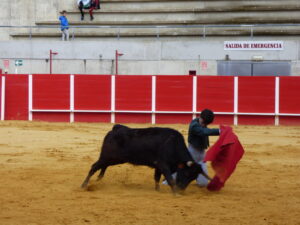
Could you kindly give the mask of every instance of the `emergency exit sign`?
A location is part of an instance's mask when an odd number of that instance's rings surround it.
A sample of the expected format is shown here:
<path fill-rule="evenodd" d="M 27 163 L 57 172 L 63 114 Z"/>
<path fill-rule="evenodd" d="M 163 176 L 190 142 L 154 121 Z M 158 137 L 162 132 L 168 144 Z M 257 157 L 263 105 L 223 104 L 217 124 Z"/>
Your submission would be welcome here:
<path fill-rule="evenodd" d="M 16 60 L 15 61 L 15 66 L 22 66 L 23 65 L 23 61 L 24 60 L 18 59 Z"/>

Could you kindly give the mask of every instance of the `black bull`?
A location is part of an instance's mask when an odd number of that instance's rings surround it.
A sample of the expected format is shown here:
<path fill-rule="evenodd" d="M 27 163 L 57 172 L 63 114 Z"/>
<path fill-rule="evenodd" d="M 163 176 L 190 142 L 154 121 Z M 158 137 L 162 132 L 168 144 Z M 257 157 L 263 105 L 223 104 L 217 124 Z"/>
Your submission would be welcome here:
<path fill-rule="evenodd" d="M 114 165 L 125 163 L 130 163 L 136 165 L 144 165 L 155 169 L 154 177 L 156 190 L 159 190 L 159 182 L 162 174 L 163 174 L 174 193 L 177 189 L 184 190 L 192 180 L 196 179 L 196 178 L 200 172 L 209 179 L 206 173 L 204 173 L 201 166 L 194 162 L 187 148 L 182 135 L 176 130 L 168 128 L 157 128 L 159 127 L 149 128 L 134 129 L 121 125 L 115 125 L 111 131 L 106 135 L 102 146 L 102 150 L 98 161 L 93 164 L 85 180 L 82 185 L 82 188 L 86 188 L 91 177 L 96 171 L 102 169 L 98 177 L 100 179 L 103 177 L 107 167 Z M 176 181 L 173 180 L 172 173 L 177 172 Z"/>

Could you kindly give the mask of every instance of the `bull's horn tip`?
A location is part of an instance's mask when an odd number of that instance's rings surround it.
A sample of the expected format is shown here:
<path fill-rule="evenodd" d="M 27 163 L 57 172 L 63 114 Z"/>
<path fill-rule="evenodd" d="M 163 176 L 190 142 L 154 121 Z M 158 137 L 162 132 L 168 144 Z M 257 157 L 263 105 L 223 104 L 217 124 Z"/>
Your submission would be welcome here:
<path fill-rule="evenodd" d="M 193 164 L 193 162 L 191 161 L 189 161 L 186 163 L 188 167 L 192 166 Z"/>

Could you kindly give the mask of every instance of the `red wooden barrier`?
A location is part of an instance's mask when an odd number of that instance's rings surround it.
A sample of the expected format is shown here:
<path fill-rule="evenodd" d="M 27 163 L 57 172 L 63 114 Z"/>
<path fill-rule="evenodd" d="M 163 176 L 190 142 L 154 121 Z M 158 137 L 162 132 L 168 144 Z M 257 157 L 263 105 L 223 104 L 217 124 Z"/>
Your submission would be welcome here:
<path fill-rule="evenodd" d="M 151 123 L 151 114 L 139 113 L 141 114 L 135 113 L 117 113 L 116 116 L 115 122 L 118 123 Z"/>
<path fill-rule="evenodd" d="M 27 120 L 28 118 L 28 76 L 26 75 L 8 75 L 10 76 L 5 76 L 5 120 Z"/>
<path fill-rule="evenodd" d="M 156 123 L 161 124 L 184 124 L 188 123 L 193 119 L 192 114 L 159 114 L 160 113 L 156 114 Z"/>
<path fill-rule="evenodd" d="M 71 121 L 86 122 L 149 123 L 188 123 L 205 108 L 209 108 L 216 112 L 215 124 L 241 124 L 272 125 L 276 124 L 289 125 L 300 125 L 300 107 L 298 103 L 300 98 L 300 77 L 242 77 L 220 76 L 133 76 L 121 75 L 117 76 L 105 75 L 60 75 L 2 75 L 6 78 L 4 84 L 5 96 L 4 119 L 56 121 L 65 122 Z M 0 87 L 2 87 L 2 80 L 0 80 Z"/>
<path fill-rule="evenodd" d="M 238 95 L 239 99 L 238 106 L 238 112 L 263 113 L 274 113 L 275 109 L 275 77 L 255 77 L 255 79 L 252 77 L 239 77 L 238 86 Z"/>
<path fill-rule="evenodd" d="M 179 111 L 185 112 L 187 111 L 192 112 L 193 106 L 193 76 L 156 76 L 156 111 Z M 156 123 L 186 123 L 190 122 L 192 118 L 192 114 L 172 114 L 172 116 L 164 114 L 156 114 Z"/>
<path fill-rule="evenodd" d="M 252 77 L 239 77 L 238 84 L 238 112 L 245 113 L 275 113 L 275 77 L 255 77 L 255 79 Z M 239 124 L 255 125 L 270 125 L 274 124 L 274 116 L 257 116 L 255 117 L 247 115 L 239 116 Z"/>
<path fill-rule="evenodd" d="M 111 76 L 104 76 L 84 75 L 86 76 L 79 75 L 75 75 L 74 84 L 75 96 L 74 100 L 75 104 L 75 110 L 111 110 Z"/>
<path fill-rule="evenodd" d="M 193 81 L 192 76 L 157 76 L 156 83 L 156 110 L 161 111 L 192 111 L 192 99 L 193 91 L 192 87 L 193 87 L 192 83 Z"/>
<path fill-rule="evenodd" d="M 3 120 L 4 119 L 2 115 L 3 111 L 2 110 L 3 106 L 2 105 L 2 79 L 6 79 L 5 78 L 4 76 L 0 76 L 0 116 L 1 114 L 0 119 Z"/>
<path fill-rule="evenodd" d="M 230 76 L 198 76 L 197 79 L 197 111 L 200 111 L 206 108 L 213 110 L 215 112 L 225 112 L 230 113 L 234 112 L 234 77 Z M 233 124 L 233 119 L 234 121 L 233 115 L 216 115 L 215 123 L 217 124 L 221 123 L 226 124 Z"/>
<path fill-rule="evenodd" d="M 152 76 L 128 76 L 124 75 L 122 76 L 116 76 L 115 89 L 116 97 L 115 106 L 116 110 L 122 111 L 151 111 L 152 101 Z M 139 114 L 130 112 L 132 113 L 117 113 L 115 122 L 122 123 L 128 122 L 137 123 L 151 123 L 151 114 Z"/>
<path fill-rule="evenodd" d="M 89 110 L 111 110 L 111 76 L 109 75 L 102 76 L 88 75 L 74 75 L 74 110 L 84 110 L 88 111 Z M 75 112 L 74 121 L 81 122 L 110 122 L 111 118 L 110 113 L 100 112 L 81 112 L 76 114 Z"/>
<path fill-rule="evenodd" d="M 300 77 L 281 77 L 280 79 L 279 100 L 279 109 L 281 113 L 292 114 L 300 114 L 300 103 L 299 105 L 300 99 Z M 280 124 L 285 125 L 300 125 L 300 118 L 298 115 L 297 117 L 293 116 L 281 116 L 280 119 Z"/>
<path fill-rule="evenodd" d="M 33 75 L 33 80 L 32 85 L 33 89 L 33 109 L 48 110 L 70 110 L 70 75 Z M 61 112 L 33 112 L 33 120 L 40 120 L 54 122 L 66 122 L 70 121 L 69 113 Z"/>
<path fill-rule="evenodd" d="M 280 98 L 279 96 L 280 102 L 280 112 L 285 113 L 291 113 L 300 114 L 300 100 L 299 102 L 300 96 L 300 77 L 283 77 L 281 78 L 280 79 Z"/>

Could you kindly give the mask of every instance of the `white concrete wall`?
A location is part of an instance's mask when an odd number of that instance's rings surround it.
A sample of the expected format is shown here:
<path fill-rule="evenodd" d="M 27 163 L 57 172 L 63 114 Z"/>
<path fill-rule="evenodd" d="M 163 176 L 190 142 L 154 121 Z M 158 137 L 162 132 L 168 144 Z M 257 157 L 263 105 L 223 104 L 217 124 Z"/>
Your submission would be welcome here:
<path fill-rule="evenodd" d="M 0 26 L 31 26 L 35 25 L 35 22 L 39 20 L 57 20 L 59 13 L 59 2 L 65 1 L 67 0 L 51 0 L 47 1 L 43 0 L 1 0 L 0 15 Z M 26 28 L 21 28 L 16 29 L 10 28 L 0 28 L 0 40 L 10 40 L 11 38 L 9 34 L 12 32 L 24 32 L 29 30 Z"/>
<path fill-rule="evenodd" d="M 267 40 L 280 40 L 284 42 L 284 50 L 280 51 L 224 51 L 223 44 L 225 40 L 231 40 L 228 38 L 215 38 L 205 39 L 201 38 L 169 39 L 107 39 L 99 41 L 72 41 L 68 42 L 56 41 L 0 41 L 0 68 L 3 68 L 3 59 L 10 59 L 10 64 L 9 73 L 15 73 L 14 59 L 23 59 L 24 65 L 18 68 L 18 73 L 49 73 L 49 52 L 51 49 L 59 54 L 54 57 L 53 66 L 53 73 L 111 74 L 115 74 L 115 50 L 125 54 L 119 58 L 119 74 L 183 74 L 188 74 L 188 70 L 196 70 L 198 74 L 213 75 L 217 75 L 217 60 L 224 60 L 227 54 L 231 60 L 251 60 L 253 56 L 261 56 L 266 60 L 288 60 L 292 62 L 292 75 L 300 75 L 299 49 L 300 41 L 292 38 L 276 38 L 274 37 Z M 207 62 L 207 68 L 201 68 L 202 61 Z M 266 40 L 263 37 L 254 40 Z M 246 40 L 246 38 L 239 38 L 239 40 Z"/>

